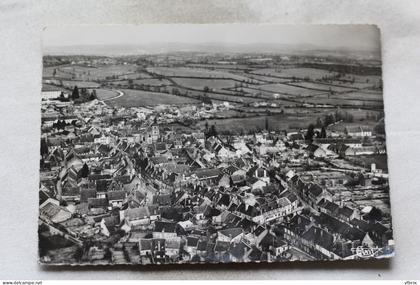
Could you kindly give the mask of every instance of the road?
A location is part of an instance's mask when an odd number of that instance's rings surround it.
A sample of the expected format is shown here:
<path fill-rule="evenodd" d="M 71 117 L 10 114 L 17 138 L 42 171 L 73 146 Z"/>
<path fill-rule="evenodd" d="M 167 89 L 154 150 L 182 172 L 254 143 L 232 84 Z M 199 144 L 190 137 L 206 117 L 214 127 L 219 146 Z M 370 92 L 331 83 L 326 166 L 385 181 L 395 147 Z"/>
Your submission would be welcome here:
<path fill-rule="evenodd" d="M 118 95 L 113 97 L 101 100 L 99 100 L 103 102 L 116 99 L 121 97 L 125 95 L 125 93 L 123 91 L 119 90 L 115 90 L 118 94 Z"/>

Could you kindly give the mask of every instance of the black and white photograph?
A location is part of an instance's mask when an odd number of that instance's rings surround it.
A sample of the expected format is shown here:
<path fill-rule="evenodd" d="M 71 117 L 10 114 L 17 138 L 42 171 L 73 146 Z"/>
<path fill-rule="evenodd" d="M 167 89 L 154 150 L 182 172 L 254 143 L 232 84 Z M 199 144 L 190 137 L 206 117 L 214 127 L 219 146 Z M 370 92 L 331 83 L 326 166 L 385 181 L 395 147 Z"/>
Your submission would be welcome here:
<path fill-rule="evenodd" d="M 394 245 L 389 185 L 383 92 L 381 42 L 380 30 L 374 25 L 165 24 L 150 25 L 48 26 L 43 32 L 40 150 L 39 208 L 38 229 L 39 263 L 49 265 L 74 265 L 173 264 L 364 260 L 394 257 Z"/>

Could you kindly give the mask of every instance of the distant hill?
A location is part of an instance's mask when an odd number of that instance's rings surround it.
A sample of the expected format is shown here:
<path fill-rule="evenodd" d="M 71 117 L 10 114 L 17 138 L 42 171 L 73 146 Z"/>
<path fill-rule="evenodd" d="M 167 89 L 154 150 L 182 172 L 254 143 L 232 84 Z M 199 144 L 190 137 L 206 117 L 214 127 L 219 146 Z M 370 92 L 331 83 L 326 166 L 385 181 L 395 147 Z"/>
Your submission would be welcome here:
<path fill-rule="evenodd" d="M 52 46 L 44 48 L 44 55 L 99 55 L 110 56 L 155 54 L 177 52 L 194 52 L 217 53 L 245 53 L 288 54 L 322 56 L 341 56 L 371 59 L 381 59 L 380 50 L 356 50 L 345 47 L 333 48 L 325 48 L 309 44 L 291 45 L 266 43 L 244 44 L 220 43 L 193 44 L 177 43 L 154 44 L 134 45 L 86 45 L 82 46 L 78 45 L 70 46 Z"/>

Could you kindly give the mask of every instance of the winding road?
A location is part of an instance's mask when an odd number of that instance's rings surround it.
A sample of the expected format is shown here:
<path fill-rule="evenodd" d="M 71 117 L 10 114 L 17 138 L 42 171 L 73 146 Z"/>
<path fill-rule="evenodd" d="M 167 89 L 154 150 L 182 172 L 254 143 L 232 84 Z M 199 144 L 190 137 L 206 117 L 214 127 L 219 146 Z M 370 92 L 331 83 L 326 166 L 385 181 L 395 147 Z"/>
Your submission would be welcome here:
<path fill-rule="evenodd" d="M 103 102 L 116 99 L 121 97 L 125 95 L 125 93 L 123 91 L 119 90 L 115 90 L 118 94 L 118 95 L 113 97 L 101 100 L 99 100 Z"/>

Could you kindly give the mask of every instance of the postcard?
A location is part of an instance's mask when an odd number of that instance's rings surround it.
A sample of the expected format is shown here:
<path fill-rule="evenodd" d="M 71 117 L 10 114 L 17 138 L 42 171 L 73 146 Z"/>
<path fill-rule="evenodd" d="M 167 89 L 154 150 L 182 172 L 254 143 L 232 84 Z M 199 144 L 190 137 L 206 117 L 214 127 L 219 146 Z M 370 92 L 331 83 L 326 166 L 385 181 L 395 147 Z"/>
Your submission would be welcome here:
<path fill-rule="evenodd" d="M 380 259 L 394 256 L 394 246 L 391 219 L 384 112 L 380 31 L 373 25 L 298 25 L 292 26 L 245 24 L 166 24 L 162 25 L 78 26 L 47 27 L 43 35 L 44 46 L 42 88 L 40 103 L 41 112 L 39 206 L 39 263 L 48 265 L 171 264 L 265 262 Z"/>

